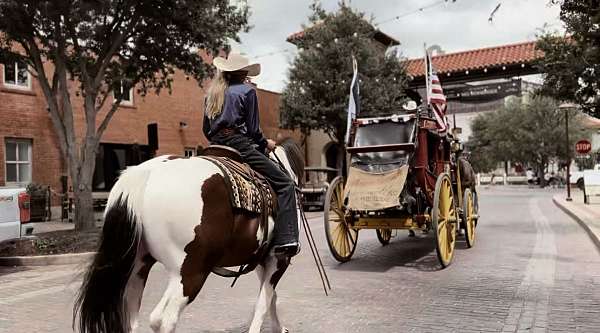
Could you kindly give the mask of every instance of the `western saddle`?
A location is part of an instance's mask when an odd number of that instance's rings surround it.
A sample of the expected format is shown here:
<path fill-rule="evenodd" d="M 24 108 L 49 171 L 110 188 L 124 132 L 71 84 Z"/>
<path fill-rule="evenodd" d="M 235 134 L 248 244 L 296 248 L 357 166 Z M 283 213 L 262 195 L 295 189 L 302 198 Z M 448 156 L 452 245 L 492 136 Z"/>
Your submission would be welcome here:
<path fill-rule="evenodd" d="M 263 236 L 258 248 L 256 258 L 252 262 L 240 267 L 239 271 L 234 271 L 220 267 L 215 267 L 212 271 L 216 274 L 225 277 L 238 277 L 251 271 L 256 267 L 259 261 L 268 252 L 268 219 L 276 210 L 277 206 L 276 195 L 265 177 L 252 169 L 249 165 L 244 163 L 242 157 L 238 151 L 230 147 L 218 145 L 211 145 L 201 152 L 199 157 L 208 160 L 217 166 L 223 173 L 225 182 L 230 189 L 230 197 L 232 205 L 235 209 L 260 215 L 260 223 L 259 227 L 262 231 Z"/>

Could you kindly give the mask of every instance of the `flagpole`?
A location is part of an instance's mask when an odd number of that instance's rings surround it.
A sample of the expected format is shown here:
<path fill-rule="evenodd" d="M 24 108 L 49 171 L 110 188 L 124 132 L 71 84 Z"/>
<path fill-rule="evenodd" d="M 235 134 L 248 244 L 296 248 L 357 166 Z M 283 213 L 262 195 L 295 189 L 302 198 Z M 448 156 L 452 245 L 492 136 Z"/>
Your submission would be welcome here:
<path fill-rule="evenodd" d="M 425 82 L 426 90 L 425 97 L 426 101 L 425 105 L 427 110 L 429 109 L 429 71 L 428 58 L 428 54 L 427 50 L 426 43 L 424 43 L 425 59 L 424 57 L 425 71 Z"/>

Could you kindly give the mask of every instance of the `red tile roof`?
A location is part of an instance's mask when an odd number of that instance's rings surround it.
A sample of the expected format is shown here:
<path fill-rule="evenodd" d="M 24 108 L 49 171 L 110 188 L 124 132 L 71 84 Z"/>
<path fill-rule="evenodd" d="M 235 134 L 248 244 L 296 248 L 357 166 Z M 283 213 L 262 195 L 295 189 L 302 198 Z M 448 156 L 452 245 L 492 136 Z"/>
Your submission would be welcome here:
<path fill-rule="evenodd" d="M 584 127 L 588 128 L 589 129 L 600 129 L 600 119 L 593 117 L 589 115 L 585 115 L 584 118 Z"/>
<path fill-rule="evenodd" d="M 542 57 L 543 53 L 535 48 L 535 42 L 524 42 L 520 43 L 484 48 L 435 56 L 431 57 L 436 71 L 440 74 L 463 72 L 469 70 L 483 69 L 508 65 L 529 64 L 533 61 Z M 407 74 L 416 77 L 424 75 L 424 58 L 418 59 L 411 59 L 407 61 Z"/>

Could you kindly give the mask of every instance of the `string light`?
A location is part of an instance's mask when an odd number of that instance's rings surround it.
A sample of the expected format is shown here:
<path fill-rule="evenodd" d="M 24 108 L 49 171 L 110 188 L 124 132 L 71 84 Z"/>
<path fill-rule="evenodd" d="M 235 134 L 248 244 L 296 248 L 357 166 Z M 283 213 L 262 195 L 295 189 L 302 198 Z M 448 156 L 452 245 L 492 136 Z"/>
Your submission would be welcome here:
<path fill-rule="evenodd" d="M 279 50 L 266 53 L 257 55 L 258 56 L 251 57 L 252 59 L 256 59 L 271 56 L 276 55 L 278 54 L 291 52 L 294 50 L 292 49 L 281 49 L 283 50 Z M 298 50 L 301 51 L 301 49 Z"/>
<path fill-rule="evenodd" d="M 418 13 L 422 12 L 427 9 L 433 8 L 440 5 L 447 3 L 449 0 L 441 0 L 434 2 L 409 12 L 404 13 L 388 19 L 378 22 L 373 25 L 377 26 L 391 22 Z M 456 0 L 452 0 L 452 3 L 456 2 Z"/>

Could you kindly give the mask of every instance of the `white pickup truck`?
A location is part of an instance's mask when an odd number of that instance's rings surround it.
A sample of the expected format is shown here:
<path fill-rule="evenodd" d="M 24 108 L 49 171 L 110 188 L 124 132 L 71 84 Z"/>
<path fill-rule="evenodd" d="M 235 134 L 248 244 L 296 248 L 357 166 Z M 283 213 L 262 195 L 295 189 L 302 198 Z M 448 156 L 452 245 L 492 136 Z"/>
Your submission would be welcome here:
<path fill-rule="evenodd" d="M 570 183 L 572 184 L 576 184 L 579 189 L 583 190 L 584 183 L 583 178 L 584 180 L 584 172 L 582 169 L 581 171 L 571 172 L 570 175 Z M 593 169 L 593 170 L 598 171 L 600 171 L 600 164 L 596 164 Z"/>
<path fill-rule="evenodd" d="M 23 224 L 29 222 L 30 218 L 29 196 L 27 193 L 25 188 L 0 188 L 0 241 L 15 238 L 19 238 L 23 233 Z"/>

